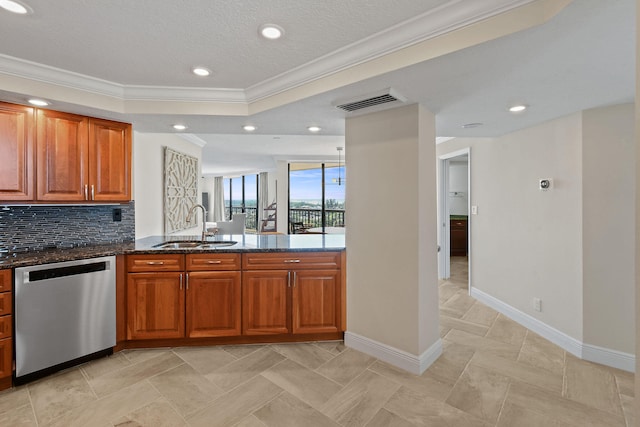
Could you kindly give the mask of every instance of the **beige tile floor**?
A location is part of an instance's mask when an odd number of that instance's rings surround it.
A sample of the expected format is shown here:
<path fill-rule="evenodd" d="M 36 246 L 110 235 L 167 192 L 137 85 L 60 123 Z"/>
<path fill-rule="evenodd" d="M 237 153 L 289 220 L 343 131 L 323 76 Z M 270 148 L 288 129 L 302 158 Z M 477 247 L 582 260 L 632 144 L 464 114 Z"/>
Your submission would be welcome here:
<path fill-rule="evenodd" d="M 456 426 L 525 426 L 634 426 L 632 374 L 580 360 L 468 296 L 466 289 L 467 271 L 465 259 L 453 258 L 451 280 L 440 282 L 441 331 L 445 353 L 421 376 L 414 376 L 344 346 L 340 342 L 198 348 L 181 348 L 125 351 L 0 394 L 0 426 L 239 426 L 243 427 L 288 426 Z"/>

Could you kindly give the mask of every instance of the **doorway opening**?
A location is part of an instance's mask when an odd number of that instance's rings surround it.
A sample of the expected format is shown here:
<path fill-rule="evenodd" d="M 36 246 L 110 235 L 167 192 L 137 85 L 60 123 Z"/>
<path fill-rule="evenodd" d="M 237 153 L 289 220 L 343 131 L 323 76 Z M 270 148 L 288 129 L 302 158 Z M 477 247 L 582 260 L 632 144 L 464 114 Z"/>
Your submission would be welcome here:
<path fill-rule="evenodd" d="M 446 154 L 439 157 L 439 195 L 438 199 L 439 211 L 439 234 L 440 238 L 438 275 L 440 279 L 450 279 L 452 274 L 451 263 L 455 262 L 458 267 L 455 271 L 468 270 L 468 289 L 471 290 L 471 229 L 472 225 L 471 186 L 471 157 L 470 148 L 461 150 Z"/>

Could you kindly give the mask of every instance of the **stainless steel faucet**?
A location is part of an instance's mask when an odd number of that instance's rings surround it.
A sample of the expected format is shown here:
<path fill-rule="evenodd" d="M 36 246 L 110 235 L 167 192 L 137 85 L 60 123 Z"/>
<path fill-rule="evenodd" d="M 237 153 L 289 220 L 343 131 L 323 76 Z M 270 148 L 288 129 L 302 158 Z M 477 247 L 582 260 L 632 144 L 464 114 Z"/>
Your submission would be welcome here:
<path fill-rule="evenodd" d="M 195 205 L 191 207 L 186 218 L 186 222 L 191 222 L 192 217 L 196 208 L 200 208 L 202 211 L 202 230 L 201 241 L 205 243 L 206 237 L 208 234 L 206 230 L 206 211 L 203 205 L 199 204 L 195 204 Z"/>

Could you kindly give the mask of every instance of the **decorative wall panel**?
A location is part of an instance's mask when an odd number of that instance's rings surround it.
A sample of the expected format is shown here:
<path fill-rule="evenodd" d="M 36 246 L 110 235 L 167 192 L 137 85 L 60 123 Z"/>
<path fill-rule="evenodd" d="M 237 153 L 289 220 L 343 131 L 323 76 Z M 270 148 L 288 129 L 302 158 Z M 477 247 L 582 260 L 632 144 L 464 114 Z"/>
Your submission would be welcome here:
<path fill-rule="evenodd" d="M 165 146 L 164 159 L 164 223 L 165 233 L 169 234 L 193 227 L 193 225 L 186 222 L 186 218 L 191 207 L 197 203 L 198 178 L 199 174 L 198 169 L 198 162 L 197 158 L 175 151 Z"/>

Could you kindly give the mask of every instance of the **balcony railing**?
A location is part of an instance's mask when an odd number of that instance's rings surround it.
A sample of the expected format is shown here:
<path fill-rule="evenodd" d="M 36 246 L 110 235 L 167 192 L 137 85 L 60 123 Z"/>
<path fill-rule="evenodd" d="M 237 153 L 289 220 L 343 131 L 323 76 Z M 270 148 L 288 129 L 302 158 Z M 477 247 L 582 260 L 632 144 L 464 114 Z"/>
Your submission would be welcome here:
<path fill-rule="evenodd" d="M 304 223 L 305 227 L 312 228 L 322 227 L 322 210 L 318 209 L 307 209 L 293 208 L 289 210 L 290 222 L 299 222 Z M 335 209 L 325 209 L 326 222 L 325 227 L 344 227 L 345 210 Z M 244 207 L 244 213 L 247 213 L 245 226 L 247 230 L 258 230 L 257 221 L 257 207 Z M 231 218 L 230 211 L 234 214 L 243 212 L 243 208 L 239 206 L 235 206 L 231 209 L 227 206 L 225 209 L 226 218 Z"/>
<path fill-rule="evenodd" d="M 318 209 L 307 209 L 291 208 L 289 212 L 291 222 L 302 222 L 307 227 L 313 228 L 316 227 L 322 227 L 322 210 Z M 345 212 L 344 210 L 330 209 L 325 209 L 326 227 L 344 227 L 344 218 Z"/>

